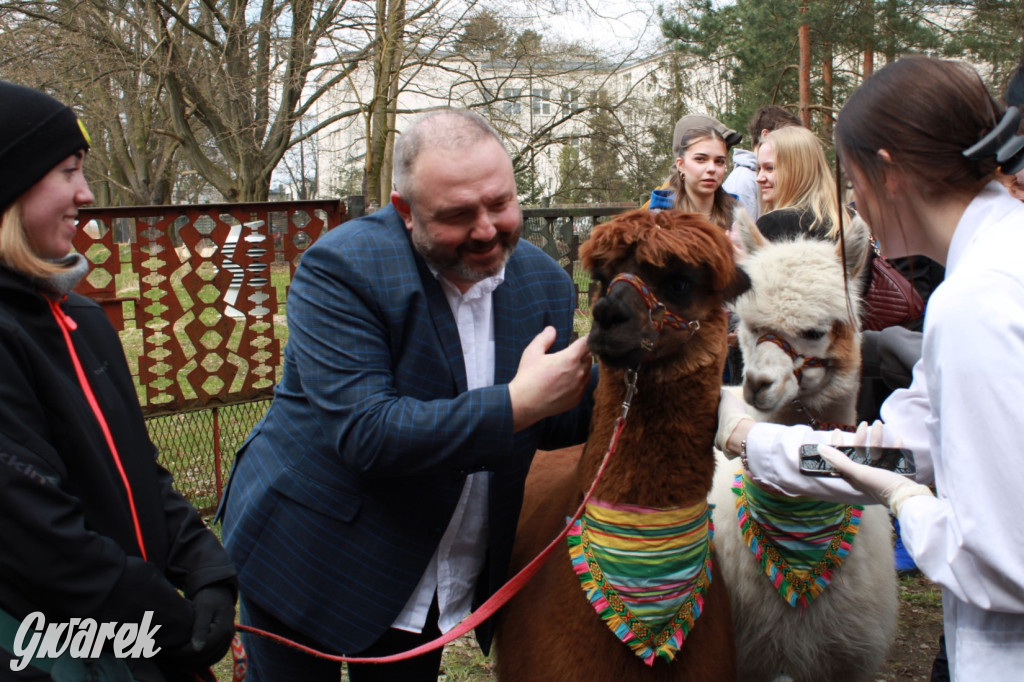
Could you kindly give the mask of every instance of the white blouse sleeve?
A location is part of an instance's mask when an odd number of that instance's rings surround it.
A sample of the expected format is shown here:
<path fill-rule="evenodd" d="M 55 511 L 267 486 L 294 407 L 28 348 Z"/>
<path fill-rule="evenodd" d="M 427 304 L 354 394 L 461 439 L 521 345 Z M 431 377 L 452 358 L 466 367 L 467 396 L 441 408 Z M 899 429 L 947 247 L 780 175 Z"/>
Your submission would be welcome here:
<path fill-rule="evenodd" d="M 841 478 L 807 476 L 799 472 L 799 452 L 801 444 L 812 444 L 831 443 L 831 432 L 815 431 L 808 426 L 787 426 L 769 423 L 757 423 L 748 433 L 746 450 L 749 474 L 755 481 L 769 486 L 784 494 L 795 496 L 800 495 L 836 502 L 854 504 L 875 504 L 874 499 L 856 490 Z"/>
<path fill-rule="evenodd" d="M 814 431 L 808 426 L 785 426 L 760 422 L 752 428 L 747 439 L 747 452 L 748 466 L 752 478 L 785 494 L 810 496 L 819 499 L 851 504 L 876 504 L 875 500 L 855 489 L 841 478 L 807 476 L 799 471 L 799 449 L 804 443 L 832 443 L 832 432 Z M 914 366 L 912 386 L 893 393 L 881 407 L 884 421 L 884 445 L 894 445 L 899 443 L 913 451 L 917 470 L 916 480 L 923 483 L 932 482 L 932 468 L 926 424 L 930 410 L 928 401 L 926 382 L 921 361 Z"/>
<path fill-rule="evenodd" d="M 913 368 L 911 385 L 907 388 L 894 391 L 881 405 L 880 416 L 888 433 L 900 446 L 910 449 L 913 453 L 917 472 L 915 478 L 919 483 L 930 484 L 934 483 L 934 475 L 928 426 L 931 421 L 931 407 L 928 395 L 928 385 L 923 361 L 919 360 Z"/>
<path fill-rule="evenodd" d="M 909 499 L 899 515 L 903 542 L 923 572 L 963 601 L 983 609 L 1024 614 L 1024 422 L 1021 403 L 1024 393 L 1024 287 L 1019 279 L 1001 271 L 975 269 L 928 305 L 941 307 L 930 310 L 924 354 L 932 414 L 925 422 L 933 442 L 937 499 L 924 496 Z"/>

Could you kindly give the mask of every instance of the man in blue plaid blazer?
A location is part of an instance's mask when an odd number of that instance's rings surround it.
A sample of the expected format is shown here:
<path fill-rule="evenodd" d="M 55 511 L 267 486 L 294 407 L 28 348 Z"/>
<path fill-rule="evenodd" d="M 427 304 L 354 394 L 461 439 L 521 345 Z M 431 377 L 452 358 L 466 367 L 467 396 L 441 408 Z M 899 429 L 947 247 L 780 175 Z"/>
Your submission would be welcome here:
<path fill-rule="evenodd" d="M 345 223 L 322 236 L 304 255 L 287 298 L 289 334 L 282 378 L 269 411 L 238 454 L 222 507 L 224 542 L 239 571 L 242 621 L 329 652 L 372 657 L 407 650 L 449 629 L 504 582 L 528 469 L 534 452 L 581 442 L 587 437 L 594 376 L 584 339 L 571 343 L 575 288 L 563 269 L 534 245 L 518 239 L 523 226 L 511 162 L 498 136 L 485 120 L 464 110 L 442 110 L 425 114 L 400 136 L 395 151 L 395 190 L 391 204 L 370 216 Z M 246 637 L 250 680 L 339 680 L 339 666 L 251 635 Z M 436 680 L 441 650 L 403 663 L 349 665 L 350 680 Z M 490 643 L 490 627 L 476 631 L 485 651 Z"/>

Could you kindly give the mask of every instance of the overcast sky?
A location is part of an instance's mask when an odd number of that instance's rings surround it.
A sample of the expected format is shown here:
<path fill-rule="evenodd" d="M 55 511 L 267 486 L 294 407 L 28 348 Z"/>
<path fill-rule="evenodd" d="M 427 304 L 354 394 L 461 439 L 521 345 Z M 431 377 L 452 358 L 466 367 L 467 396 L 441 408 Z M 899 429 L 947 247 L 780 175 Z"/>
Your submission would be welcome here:
<path fill-rule="evenodd" d="M 650 51 L 662 40 L 655 7 L 655 0 L 541 0 L 543 8 L 549 11 L 558 11 L 556 16 L 533 20 L 534 29 L 543 35 L 555 34 L 569 40 L 579 41 L 609 52 L 609 56 L 636 51 L 639 46 L 642 51 Z"/>

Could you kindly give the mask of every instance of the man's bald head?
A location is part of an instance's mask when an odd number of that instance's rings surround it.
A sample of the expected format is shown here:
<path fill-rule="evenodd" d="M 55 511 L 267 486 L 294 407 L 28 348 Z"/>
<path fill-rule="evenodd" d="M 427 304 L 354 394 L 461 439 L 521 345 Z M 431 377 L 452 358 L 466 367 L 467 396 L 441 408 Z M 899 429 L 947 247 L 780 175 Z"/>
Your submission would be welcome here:
<path fill-rule="evenodd" d="M 413 203 L 416 183 L 415 172 L 416 161 L 425 150 L 439 150 L 452 153 L 452 158 L 457 158 L 456 152 L 478 144 L 483 140 L 494 139 L 504 150 L 504 143 L 498 134 L 485 118 L 474 112 L 464 109 L 442 108 L 428 111 L 416 118 L 407 130 L 398 135 L 394 148 L 393 169 L 393 189 L 399 193 L 407 203 Z"/>

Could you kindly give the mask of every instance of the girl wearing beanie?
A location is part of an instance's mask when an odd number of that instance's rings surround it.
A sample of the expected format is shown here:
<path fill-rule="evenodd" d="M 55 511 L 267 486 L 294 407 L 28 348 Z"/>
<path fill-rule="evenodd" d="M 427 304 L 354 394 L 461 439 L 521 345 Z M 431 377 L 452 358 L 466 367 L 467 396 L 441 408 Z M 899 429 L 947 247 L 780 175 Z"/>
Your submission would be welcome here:
<path fill-rule="evenodd" d="M 157 463 L 118 337 L 99 305 L 70 291 L 88 271 L 88 260 L 70 250 L 79 208 L 94 201 L 81 169 L 91 141 L 70 107 L 36 90 L 0 81 L 0 519 L 0 680 L 213 680 L 208 668 L 225 654 L 234 631 L 235 571 L 216 537 L 207 529 L 192 505 L 172 488 L 171 475 Z M 62 627 L 65 646 L 48 652 L 29 636 Z"/>

